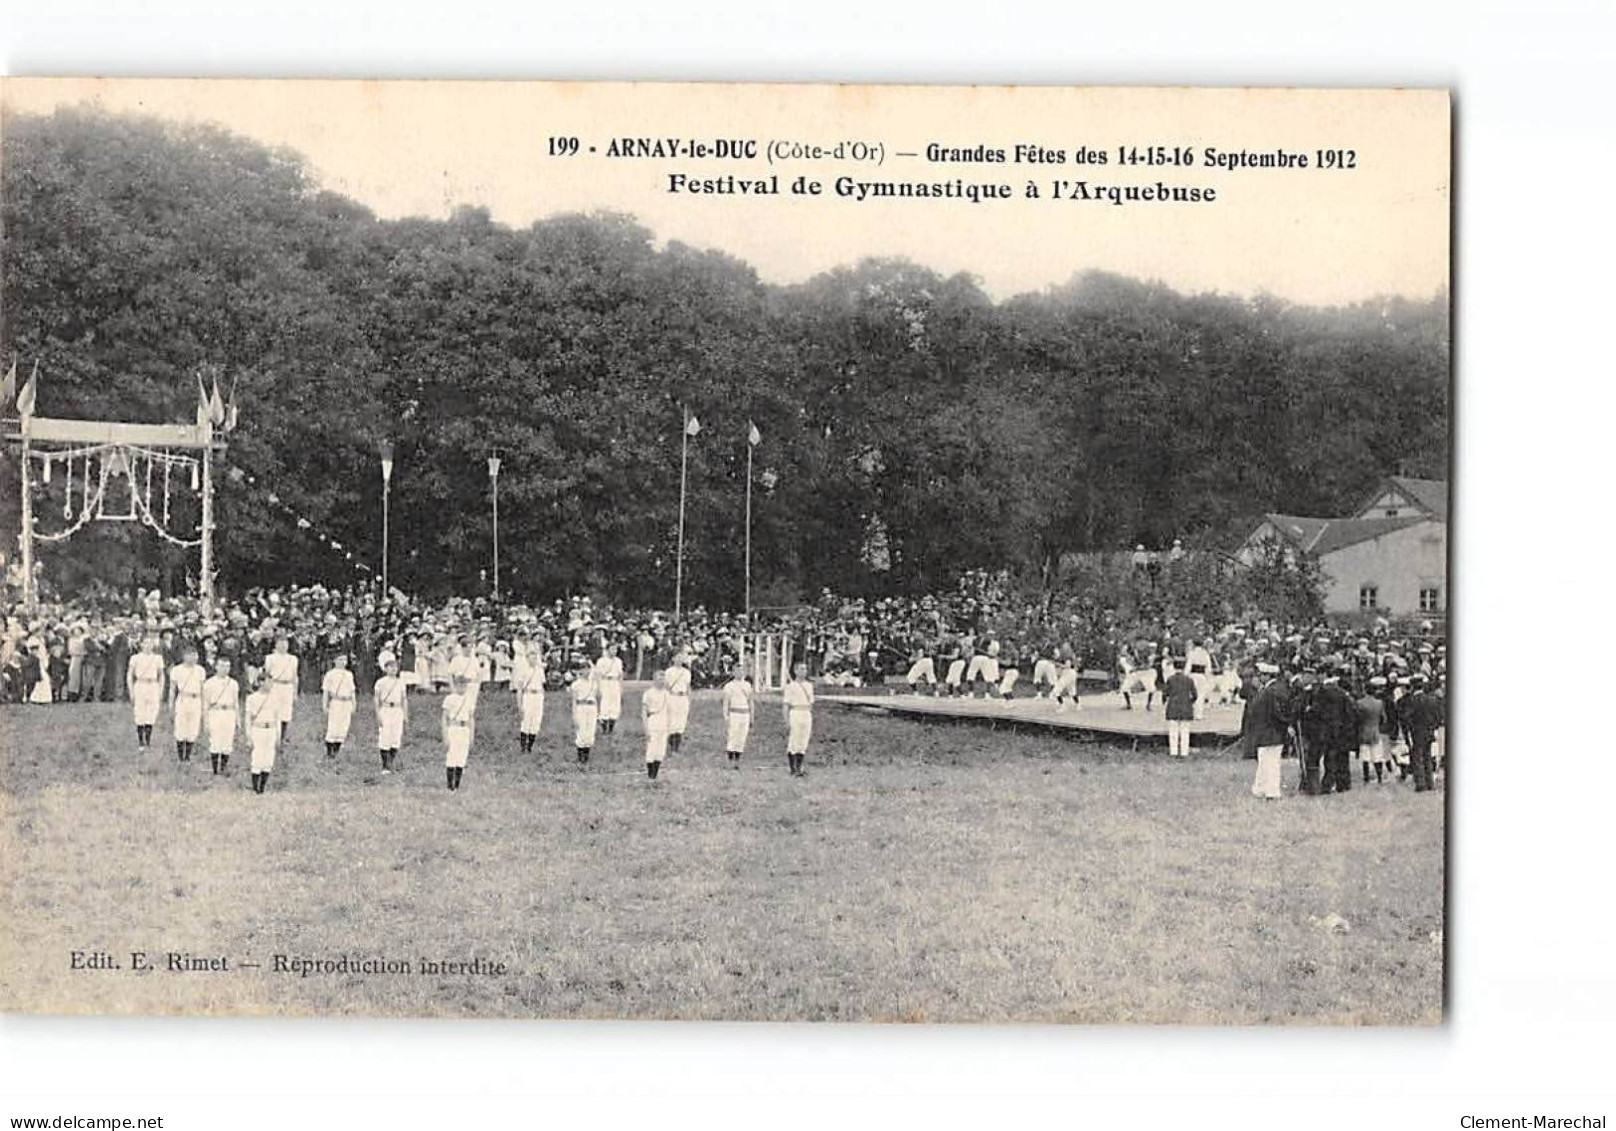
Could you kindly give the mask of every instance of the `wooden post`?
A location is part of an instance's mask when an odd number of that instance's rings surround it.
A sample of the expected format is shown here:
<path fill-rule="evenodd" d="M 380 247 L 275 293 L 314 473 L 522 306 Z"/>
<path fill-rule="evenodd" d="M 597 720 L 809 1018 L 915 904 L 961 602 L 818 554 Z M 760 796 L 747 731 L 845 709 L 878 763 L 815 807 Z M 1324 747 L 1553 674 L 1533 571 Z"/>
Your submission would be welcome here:
<path fill-rule="evenodd" d="M 204 613 L 211 613 L 214 599 L 213 500 L 213 448 L 210 431 L 203 449 L 202 468 L 201 569 L 199 591 Z"/>

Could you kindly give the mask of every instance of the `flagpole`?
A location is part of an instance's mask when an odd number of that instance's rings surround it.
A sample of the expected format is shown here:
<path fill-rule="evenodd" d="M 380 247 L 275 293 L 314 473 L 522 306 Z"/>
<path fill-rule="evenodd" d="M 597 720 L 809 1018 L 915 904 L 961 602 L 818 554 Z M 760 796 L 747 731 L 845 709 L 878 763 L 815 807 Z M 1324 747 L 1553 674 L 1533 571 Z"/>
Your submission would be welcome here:
<path fill-rule="evenodd" d="M 502 460 L 497 453 L 488 459 L 488 468 L 491 481 L 493 537 L 493 597 L 496 603 L 500 600 L 499 538 L 498 513 L 498 478 Z"/>
<path fill-rule="evenodd" d="M 21 442 L 21 549 L 23 576 L 23 602 L 25 610 L 31 615 L 37 611 L 37 594 L 35 590 L 33 532 L 33 519 L 31 495 L 31 462 L 29 436 L 30 420 L 25 417 L 20 420 Z"/>
<path fill-rule="evenodd" d="M 213 537 L 214 517 L 213 476 L 213 448 L 212 427 L 211 422 L 204 435 L 205 443 L 202 456 L 202 478 L 201 521 L 202 525 L 200 595 L 204 613 L 211 613 L 213 607 L 215 570 Z"/>
<path fill-rule="evenodd" d="M 754 446 L 751 441 L 751 430 L 749 426 L 747 441 L 747 463 L 745 503 L 745 602 L 744 612 L 749 621 L 751 605 L 752 562 L 752 510 L 753 458 Z"/>
<path fill-rule="evenodd" d="M 675 624 L 680 623 L 682 611 L 682 584 L 687 482 L 688 472 L 689 409 L 683 409 L 681 473 L 676 563 Z"/>

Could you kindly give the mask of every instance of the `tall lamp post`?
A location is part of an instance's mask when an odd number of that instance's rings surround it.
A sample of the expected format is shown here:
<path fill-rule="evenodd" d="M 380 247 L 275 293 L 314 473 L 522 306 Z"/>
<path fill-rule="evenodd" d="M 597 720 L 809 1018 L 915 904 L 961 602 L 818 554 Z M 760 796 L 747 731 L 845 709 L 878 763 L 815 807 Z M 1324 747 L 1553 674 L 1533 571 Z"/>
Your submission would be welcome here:
<path fill-rule="evenodd" d="M 492 588 L 494 600 L 497 602 L 500 598 L 499 539 L 498 508 L 498 477 L 501 465 L 501 458 L 497 452 L 488 457 L 487 464 L 491 484 L 493 533 L 493 581 Z"/>
<path fill-rule="evenodd" d="M 390 528 L 390 483 L 394 464 L 392 443 L 388 440 L 382 440 L 379 446 L 380 462 L 383 487 L 383 517 L 381 572 L 383 595 L 384 599 L 390 591 L 389 572 Z"/>

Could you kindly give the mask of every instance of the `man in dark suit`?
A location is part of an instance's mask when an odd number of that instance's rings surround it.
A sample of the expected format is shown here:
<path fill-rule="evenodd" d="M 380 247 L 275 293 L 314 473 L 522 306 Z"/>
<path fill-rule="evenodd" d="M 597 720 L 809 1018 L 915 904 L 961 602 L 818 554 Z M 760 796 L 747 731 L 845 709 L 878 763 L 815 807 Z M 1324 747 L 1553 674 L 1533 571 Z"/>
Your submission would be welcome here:
<path fill-rule="evenodd" d="M 1411 693 L 1399 703 L 1401 720 L 1409 735 L 1411 768 L 1417 793 L 1434 789 L 1433 776 L 1432 747 L 1436 730 L 1444 724 L 1445 709 L 1441 699 L 1427 690 L 1427 678 L 1417 674 L 1411 678 Z"/>
<path fill-rule="evenodd" d="M 1253 795 L 1266 800 L 1278 799 L 1281 794 L 1281 757 L 1286 735 L 1295 717 L 1292 693 L 1286 683 L 1279 678 L 1279 667 L 1265 662 L 1257 664 L 1257 675 L 1261 685 L 1245 710 L 1243 739 L 1248 749 L 1254 753 L 1258 763 L 1252 789 Z"/>
<path fill-rule="evenodd" d="M 1190 725 L 1194 717 L 1194 708 L 1199 693 L 1195 681 L 1185 670 L 1186 662 L 1183 657 L 1176 657 L 1173 661 L 1173 672 L 1166 679 L 1162 689 L 1168 730 L 1169 752 L 1170 757 L 1188 758 L 1190 750 Z"/>
<path fill-rule="evenodd" d="M 1351 789 L 1350 757 L 1357 744 L 1357 712 L 1351 697 L 1341 685 L 1339 669 L 1326 672 L 1322 685 L 1316 693 L 1314 706 L 1317 713 L 1322 734 L 1324 771 L 1321 793 L 1346 792 Z"/>
<path fill-rule="evenodd" d="M 1301 792 L 1313 796 L 1321 792 L 1321 774 L 1325 755 L 1333 738 L 1333 725 L 1329 714 L 1320 704 L 1321 681 L 1317 670 L 1310 669 L 1301 675 L 1297 689 L 1296 717 L 1302 765 Z"/>

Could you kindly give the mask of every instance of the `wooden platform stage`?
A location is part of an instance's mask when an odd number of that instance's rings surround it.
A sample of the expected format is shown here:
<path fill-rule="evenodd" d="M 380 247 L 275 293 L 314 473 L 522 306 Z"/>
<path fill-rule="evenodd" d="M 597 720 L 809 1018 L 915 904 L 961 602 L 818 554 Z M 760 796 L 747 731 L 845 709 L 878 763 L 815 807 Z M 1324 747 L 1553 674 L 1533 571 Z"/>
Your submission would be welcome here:
<path fill-rule="evenodd" d="M 945 721 L 1064 732 L 1074 737 L 1128 741 L 1136 745 L 1159 741 L 1165 748 L 1167 727 L 1162 705 L 1158 698 L 1152 711 L 1144 710 L 1143 695 L 1134 695 L 1134 709 L 1124 707 L 1121 695 L 1113 692 L 1083 697 L 1080 708 L 1059 711 L 1053 702 L 1028 696 L 1004 702 L 977 698 L 946 698 L 909 694 L 845 694 L 822 691 L 817 704 L 926 721 Z M 1192 745 L 1221 747 L 1233 742 L 1239 736 L 1242 711 L 1241 706 L 1208 706 L 1205 718 L 1191 723 Z"/>

